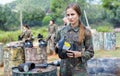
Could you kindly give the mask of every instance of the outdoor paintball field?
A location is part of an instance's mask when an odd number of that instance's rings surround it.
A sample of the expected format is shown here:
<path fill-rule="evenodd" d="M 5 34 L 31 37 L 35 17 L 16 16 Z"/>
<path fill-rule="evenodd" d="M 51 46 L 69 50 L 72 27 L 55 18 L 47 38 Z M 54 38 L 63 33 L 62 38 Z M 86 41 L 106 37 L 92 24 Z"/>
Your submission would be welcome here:
<path fill-rule="evenodd" d="M 119 34 L 115 34 L 117 35 L 116 38 L 116 49 L 114 50 L 108 50 L 110 51 L 106 50 L 98 50 L 100 51 L 95 50 L 94 58 L 110 58 L 115 57 L 120 58 L 120 33 L 117 33 Z M 57 55 L 48 55 L 48 62 L 51 62 L 55 60 L 59 59 Z M 4 66 L 0 67 L 0 76 L 5 76 L 3 75 L 4 73 L 4 67 L 2 67 Z M 59 66 L 58 68 L 58 72 L 59 74 Z M 59 76 L 60 75 L 58 75 L 58 76 Z"/>

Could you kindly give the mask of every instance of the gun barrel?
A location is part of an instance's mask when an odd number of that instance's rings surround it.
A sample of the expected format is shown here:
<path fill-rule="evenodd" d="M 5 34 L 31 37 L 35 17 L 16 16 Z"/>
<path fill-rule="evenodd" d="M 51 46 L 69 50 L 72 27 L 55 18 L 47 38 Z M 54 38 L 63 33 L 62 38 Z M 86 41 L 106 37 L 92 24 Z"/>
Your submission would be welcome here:
<path fill-rule="evenodd" d="M 42 64 L 36 64 L 35 67 L 38 68 L 44 68 L 48 67 L 48 64 L 46 63 Z"/>

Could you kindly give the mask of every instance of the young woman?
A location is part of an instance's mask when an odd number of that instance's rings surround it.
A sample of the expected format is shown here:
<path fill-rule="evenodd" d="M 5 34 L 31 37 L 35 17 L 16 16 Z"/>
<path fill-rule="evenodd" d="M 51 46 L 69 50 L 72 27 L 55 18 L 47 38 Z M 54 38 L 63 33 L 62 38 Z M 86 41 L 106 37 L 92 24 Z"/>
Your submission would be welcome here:
<path fill-rule="evenodd" d="M 90 30 L 89 30 L 86 28 L 85 27 L 82 23 L 80 19 L 81 15 L 82 15 L 81 12 L 79 5 L 75 3 L 71 3 L 73 4 L 69 4 L 66 9 L 66 15 L 68 19 L 69 23 L 69 25 L 68 25 L 62 29 L 57 32 L 55 37 L 56 49 L 56 50 L 58 54 L 61 59 L 60 68 L 60 76 L 88 76 L 86 69 L 86 64 L 88 60 L 94 56 L 94 54 L 92 42 L 92 36 Z M 63 37 L 64 39 L 64 44 L 62 50 L 59 50 L 60 46 L 59 47 L 59 42 L 60 42 Z"/>
<path fill-rule="evenodd" d="M 57 29 L 57 25 L 56 25 L 54 20 L 50 20 L 48 30 L 48 35 L 46 39 L 46 40 L 48 43 L 49 50 L 50 54 L 51 55 L 55 54 L 55 46 L 54 45 L 55 41 L 54 38 L 55 40 L 54 36 L 55 38 L 55 33 Z"/>
<path fill-rule="evenodd" d="M 24 26 L 23 24 L 23 29 L 21 34 L 20 37 L 23 41 L 30 40 L 32 40 L 32 33 L 29 26 L 26 24 Z"/>

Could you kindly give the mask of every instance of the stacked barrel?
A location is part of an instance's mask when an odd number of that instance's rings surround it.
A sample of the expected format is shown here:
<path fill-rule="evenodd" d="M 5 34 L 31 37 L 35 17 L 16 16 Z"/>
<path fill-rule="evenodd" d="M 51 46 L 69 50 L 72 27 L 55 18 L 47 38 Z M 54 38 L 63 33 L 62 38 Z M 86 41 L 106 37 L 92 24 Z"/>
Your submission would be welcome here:
<path fill-rule="evenodd" d="M 46 47 L 38 48 L 40 47 L 33 47 L 31 48 L 25 48 L 25 62 L 27 63 L 28 62 L 32 62 L 38 64 L 43 63 L 47 63 L 47 56 Z"/>
<path fill-rule="evenodd" d="M 23 47 L 18 43 L 20 42 L 12 42 L 8 44 L 4 47 L 4 76 L 12 75 L 12 67 L 17 67 L 19 64 L 24 63 L 25 59 L 24 61 L 25 57 L 24 55 L 24 51 Z"/>
<path fill-rule="evenodd" d="M 3 65 L 3 43 L 0 43 L 0 67 L 4 66 Z"/>
<path fill-rule="evenodd" d="M 26 63 L 31 62 L 36 64 L 47 63 L 47 55 L 46 46 L 39 46 L 39 45 L 31 47 L 27 47 L 25 46 L 25 42 L 19 41 L 15 41 L 17 42 L 11 42 L 5 45 L 4 50 L 4 56 L 2 56 L 3 55 L 3 51 L 2 48 L 1 48 L 0 48 L 1 55 L 0 54 L 1 58 L 0 56 L 1 60 L 0 58 L 0 65 L 2 65 L 3 60 L 2 60 L 3 58 L 2 57 L 4 57 L 4 76 L 8 76 L 12 75 L 12 68 L 19 67 L 17 66 L 23 63 Z M 0 44 L 0 47 L 3 47 L 2 46 L 2 44 Z"/>

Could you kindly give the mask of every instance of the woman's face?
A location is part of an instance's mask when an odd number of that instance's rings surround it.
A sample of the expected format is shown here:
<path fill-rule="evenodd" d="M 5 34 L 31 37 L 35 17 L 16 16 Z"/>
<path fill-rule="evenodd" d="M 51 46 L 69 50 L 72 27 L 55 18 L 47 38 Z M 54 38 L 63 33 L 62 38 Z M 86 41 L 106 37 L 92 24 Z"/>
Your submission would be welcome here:
<path fill-rule="evenodd" d="M 78 23 L 79 20 L 79 16 L 75 10 L 71 8 L 69 8 L 66 10 L 66 14 L 69 22 L 73 25 L 76 25 L 74 24 Z"/>
<path fill-rule="evenodd" d="M 49 24 L 52 25 L 53 23 L 51 20 Z"/>
<path fill-rule="evenodd" d="M 23 26 L 23 30 L 26 30 L 26 27 Z"/>
<path fill-rule="evenodd" d="M 24 31 L 28 30 L 24 25 L 23 28 Z"/>

